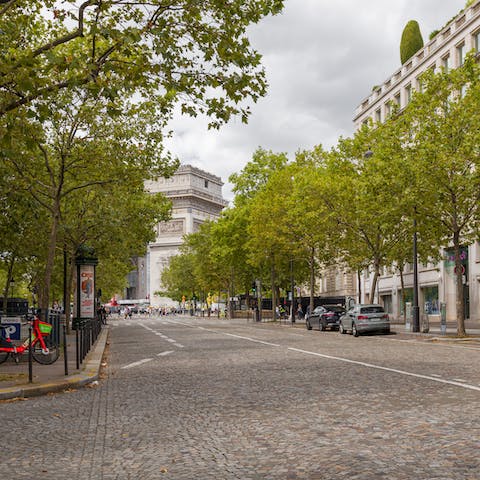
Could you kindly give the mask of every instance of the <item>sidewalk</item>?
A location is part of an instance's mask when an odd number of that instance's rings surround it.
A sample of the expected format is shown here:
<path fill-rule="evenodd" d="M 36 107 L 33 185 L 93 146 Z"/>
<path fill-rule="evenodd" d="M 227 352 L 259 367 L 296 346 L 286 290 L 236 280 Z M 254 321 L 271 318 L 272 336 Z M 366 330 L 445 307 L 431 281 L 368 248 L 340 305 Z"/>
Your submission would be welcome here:
<path fill-rule="evenodd" d="M 65 363 L 62 349 L 58 360 L 53 365 L 41 365 L 33 360 L 33 383 L 29 383 L 28 361 L 23 360 L 17 364 L 9 357 L 5 363 L 0 364 L 0 401 L 19 397 L 23 398 L 41 395 L 51 392 L 55 392 L 73 388 L 77 388 L 98 380 L 104 351 L 106 346 L 109 328 L 107 324 L 102 330 L 97 340 L 78 370 L 76 368 L 76 343 L 74 334 L 67 337 L 68 375 L 65 375 Z"/>

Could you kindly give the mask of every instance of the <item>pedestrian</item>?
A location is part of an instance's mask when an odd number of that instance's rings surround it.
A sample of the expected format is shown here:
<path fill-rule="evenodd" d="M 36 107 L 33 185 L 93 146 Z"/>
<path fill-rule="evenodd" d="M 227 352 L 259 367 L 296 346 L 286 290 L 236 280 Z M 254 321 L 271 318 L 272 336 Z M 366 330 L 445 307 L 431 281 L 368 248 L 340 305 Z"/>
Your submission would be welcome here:
<path fill-rule="evenodd" d="M 303 319 L 303 312 L 301 303 L 298 304 L 297 313 L 298 319 Z"/>

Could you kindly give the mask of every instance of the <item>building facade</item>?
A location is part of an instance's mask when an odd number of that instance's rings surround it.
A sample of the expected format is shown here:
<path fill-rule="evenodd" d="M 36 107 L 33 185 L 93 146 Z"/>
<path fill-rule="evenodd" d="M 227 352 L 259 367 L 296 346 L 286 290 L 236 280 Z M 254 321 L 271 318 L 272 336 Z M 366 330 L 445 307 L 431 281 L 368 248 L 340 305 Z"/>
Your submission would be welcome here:
<path fill-rule="evenodd" d="M 354 121 L 357 128 L 371 119 L 375 123 L 383 122 L 389 116 L 392 102 L 398 105 L 400 111 L 408 105 L 413 91 L 420 89 L 419 76 L 429 69 L 436 71 L 447 70 L 461 66 L 467 53 L 471 51 L 480 52 L 480 2 L 476 2 L 461 12 L 446 25 L 419 51 L 381 84 L 373 88 L 371 94 L 363 100 L 356 110 Z M 440 304 L 445 302 L 447 311 L 447 320 L 454 320 L 456 315 L 455 298 L 455 280 L 452 249 L 446 248 L 442 252 L 442 261 L 437 264 L 419 265 L 419 300 L 420 312 L 438 320 L 440 313 Z M 462 252 L 462 264 L 465 317 L 473 322 L 480 322 L 480 245 L 478 241 L 471 245 L 465 245 Z M 403 303 L 401 297 L 401 277 L 399 273 L 386 268 L 379 281 L 376 296 L 378 301 L 383 304 L 392 317 L 399 318 L 403 315 Z M 408 264 L 403 274 L 406 297 L 406 301 L 411 301 L 413 296 L 413 267 Z M 366 271 L 361 280 L 363 293 L 369 291 L 371 275 Z"/>
<path fill-rule="evenodd" d="M 162 271 L 168 266 L 170 258 L 179 253 L 179 248 L 182 244 L 184 235 L 196 232 L 201 224 L 208 220 L 216 220 L 222 211 L 229 203 L 223 199 L 222 190 L 223 183 L 221 178 L 190 165 L 181 165 L 175 174 L 169 179 L 161 178 L 154 182 L 146 182 L 146 189 L 152 193 L 162 192 L 172 203 L 172 218 L 166 222 L 160 222 L 156 227 L 156 240 L 147 246 L 147 256 L 136 259 L 136 271 L 132 273 L 129 279 L 130 287 L 130 298 L 145 299 L 154 307 L 168 306 L 173 303 L 170 299 L 163 297 L 159 294 L 163 289 L 161 278 Z"/>

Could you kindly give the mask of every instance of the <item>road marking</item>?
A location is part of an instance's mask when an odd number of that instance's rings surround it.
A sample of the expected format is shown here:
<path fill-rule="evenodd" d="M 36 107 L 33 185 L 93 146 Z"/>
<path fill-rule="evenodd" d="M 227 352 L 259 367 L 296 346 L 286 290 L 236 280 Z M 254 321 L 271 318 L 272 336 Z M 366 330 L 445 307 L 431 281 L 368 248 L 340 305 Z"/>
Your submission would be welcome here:
<path fill-rule="evenodd" d="M 158 353 L 157 356 L 164 356 L 168 355 L 172 353 L 174 353 L 174 351 L 163 351 L 165 352 Z"/>
<path fill-rule="evenodd" d="M 381 366 L 358 361 L 353 360 L 341 357 L 332 356 L 309 351 L 290 347 L 288 347 L 288 350 L 294 351 L 302 353 L 344 362 L 362 366 L 381 370 L 399 374 L 433 381 L 445 384 L 452 385 L 471 390 L 480 391 L 480 387 L 453 380 L 453 381 L 446 380 L 434 377 L 400 370 Z"/>
<path fill-rule="evenodd" d="M 139 361 L 129 364 L 121 368 L 124 369 L 128 369 L 148 362 L 154 359 L 150 358 L 146 358 L 148 359 L 143 359 Z"/>
<path fill-rule="evenodd" d="M 271 343 L 248 337 L 232 334 L 229 333 L 219 332 L 211 330 L 212 331 L 216 333 L 222 333 L 225 335 L 250 341 L 252 342 L 259 343 L 267 345 L 276 347 L 280 347 L 280 345 L 278 344 Z"/>
<path fill-rule="evenodd" d="M 427 342 L 423 342 L 423 345 L 429 346 L 440 347 L 445 347 L 461 349 L 473 350 L 477 351 L 480 350 L 480 347 L 468 346 L 462 345 L 448 344 L 444 342 L 438 342 L 431 341 Z M 409 339 L 398 339 L 391 336 L 383 337 L 377 336 L 371 339 L 389 341 L 402 342 L 412 344 L 416 344 L 417 340 L 415 338 Z"/>

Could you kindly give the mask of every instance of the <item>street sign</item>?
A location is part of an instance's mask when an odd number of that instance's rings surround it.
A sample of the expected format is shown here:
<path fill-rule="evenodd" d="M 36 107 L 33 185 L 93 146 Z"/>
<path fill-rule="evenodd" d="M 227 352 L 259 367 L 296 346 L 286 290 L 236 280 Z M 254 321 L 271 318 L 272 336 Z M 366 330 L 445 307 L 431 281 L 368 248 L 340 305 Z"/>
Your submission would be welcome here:
<path fill-rule="evenodd" d="M 21 321 L 14 318 L 6 318 L 1 321 L 2 326 L 6 327 L 6 329 L 1 329 L 1 334 L 4 338 L 7 332 L 12 340 L 21 340 Z"/>

